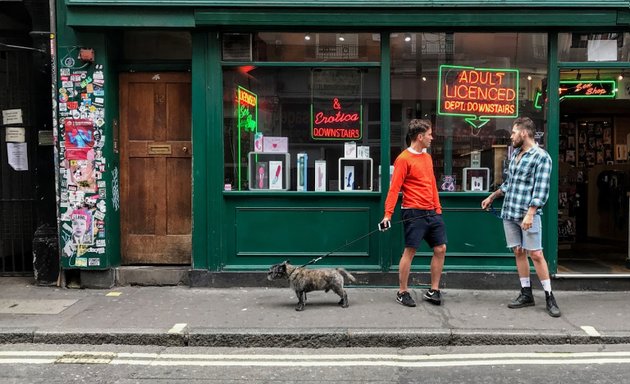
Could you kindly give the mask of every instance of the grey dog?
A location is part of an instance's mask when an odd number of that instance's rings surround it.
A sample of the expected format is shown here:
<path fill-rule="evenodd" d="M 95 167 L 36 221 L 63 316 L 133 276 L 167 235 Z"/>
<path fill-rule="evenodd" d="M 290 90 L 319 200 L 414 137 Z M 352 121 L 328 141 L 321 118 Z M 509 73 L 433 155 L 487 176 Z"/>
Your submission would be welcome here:
<path fill-rule="evenodd" d="M 338 304 L 343 308 L 347 308 L 349 305 L 346 291 L 344 289 L 344 275 L 352 282 L 356 282 L 355 278 L 343 268 L 308 269 L 301 267 L 295 267 L 287 260 L 282 263 L 271 266 L 267 275 L 267 280 L 275 280 L 283 278 L 288 278 L 291 289 L 295 290 L 299 302 L 295 308 L 298 312 L 304 310 L 306 299 L 306 293 L 316 290 L 323 290 L 327 293 L 330 289 L 342 298 Z"/>

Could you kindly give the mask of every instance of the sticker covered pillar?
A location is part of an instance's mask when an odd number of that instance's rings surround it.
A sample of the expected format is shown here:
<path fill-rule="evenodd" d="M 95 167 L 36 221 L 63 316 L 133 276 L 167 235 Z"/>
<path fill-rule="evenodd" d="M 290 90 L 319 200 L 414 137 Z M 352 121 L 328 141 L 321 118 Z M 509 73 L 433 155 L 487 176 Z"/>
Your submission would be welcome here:
<path fill-rule="evenodd" d="M 117 90 L 110 83 L 111 77 L 108 72 L 110 65 L 105 47 L 105 38 L 101 35 L 87 35 L 80 38 L 81 44 L 59 45 L 57 105 L 58 111 L 57 136 L 59 152 L 59 218 L 61 265 L 63 269 L 107 269 L 119 264 L 119 213 L 118 159 L 114 137 L 116 122 L 113 111 L 108 111 L 109 105 L 115 106 Z"/>

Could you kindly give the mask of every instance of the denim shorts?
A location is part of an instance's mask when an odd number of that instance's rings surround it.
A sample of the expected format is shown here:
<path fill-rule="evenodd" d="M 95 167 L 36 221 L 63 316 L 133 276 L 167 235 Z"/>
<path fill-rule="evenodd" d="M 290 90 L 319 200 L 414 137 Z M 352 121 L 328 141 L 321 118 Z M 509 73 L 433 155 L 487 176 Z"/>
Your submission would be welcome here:
<path fill-rule="evenodd" d="M 511 249 L 516 247 L 520 247 L 526 250 L 534 251 L 538 250 L 542 250 L 542 229 L 541 218 L 539 215 L 535 215 L 533 220 L 532 227 L 526 231 L 522 230 L 521 225 L 522 219 L 521 221 L 511 220 L 503 220 L 504 229 L 507 247 Z"/>
<path fill-rule="evenodd" d="M 416 209 L 402 209 L 402 217 L 404 221 L 405 241 L 405 247 L 418 249 L 423 238 L 431 248 L 448 243 L 447 242 L 445 225 L 441 215 L 432 210 L 431 211 Z"/>

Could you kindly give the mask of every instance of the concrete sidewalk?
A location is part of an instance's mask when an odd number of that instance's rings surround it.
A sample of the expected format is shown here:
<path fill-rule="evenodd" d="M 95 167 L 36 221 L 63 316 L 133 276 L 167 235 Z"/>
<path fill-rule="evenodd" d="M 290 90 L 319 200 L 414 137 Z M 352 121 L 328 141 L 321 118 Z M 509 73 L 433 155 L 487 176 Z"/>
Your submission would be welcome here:
<path fill-rule="evenodd" d="M 305 312 L 295 312 L 296 296 L 289 288 L 240 288 L 222 289 L 210 288 L 125 286 L 106 290 L 81 290 L 34 286 L 32 280 L 21 278 L 0 278 L 0 343 L 108 344 L 189 346 L 270 347 L 401 347 L 454 345 L 630 343 L 630 292 L 556 291 L 555 295 L 562 312 L 562 318 L 551 318 L 545 311 L 544 293 L 535 287 L 537 306 L 521 309 L 508 309 L 506 304 L 517 295 L 518 291 L 463 290 L 455 289 L 443 290 L 444 305 L 434 306 L 421 300 L 422 289 L 412 290 L 418 306 L 414 308 L 403 307 L 394 301 L 396 288 L 348 288 L 350 307 L 344 310 L 337 305 L 338 297 L 332 293 L 316 292 L 309 293 Z"/>

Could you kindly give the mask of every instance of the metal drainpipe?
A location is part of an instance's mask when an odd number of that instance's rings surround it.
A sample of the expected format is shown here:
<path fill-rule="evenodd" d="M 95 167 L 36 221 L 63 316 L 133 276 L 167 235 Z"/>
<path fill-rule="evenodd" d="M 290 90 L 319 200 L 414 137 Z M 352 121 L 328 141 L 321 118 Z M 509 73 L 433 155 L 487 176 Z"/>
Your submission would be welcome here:
<path fill-rule="evenodd" d="M 51 70 L 51 86 L 52 108 L 52 117 L 53 149 L 55 182 L 56 206 L 57 229 L 61 228 L 59 204 L 61 198 L 59 184 L 59 174 L 60 168 L 59 164 L 58 141 L 58 126 L 57 103 L 57 88 L 56 41 L 56 0 L 49 0 L 50 30 L 50 48 Z M 61 286 L 65 285 L 63 281 L 63 274 L 60 261 L 62 249 L 61 245 L 61 236 L 58 236 L 59 262 L 60 266 L 57 281 L 57 286 Z"/>

